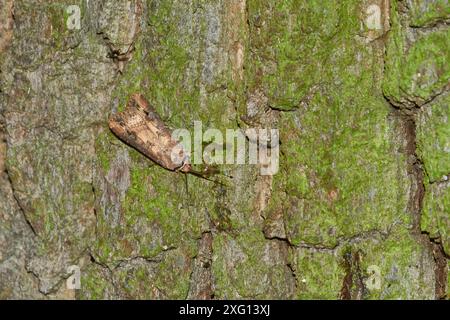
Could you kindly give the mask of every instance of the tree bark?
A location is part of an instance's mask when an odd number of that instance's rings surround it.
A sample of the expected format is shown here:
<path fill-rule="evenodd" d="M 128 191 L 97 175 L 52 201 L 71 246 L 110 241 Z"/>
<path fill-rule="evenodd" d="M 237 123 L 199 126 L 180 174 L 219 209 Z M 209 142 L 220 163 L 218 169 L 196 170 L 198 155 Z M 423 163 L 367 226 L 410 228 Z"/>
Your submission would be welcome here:
<path fill-rule="evenodd" d="M 450 7 L 446 1 L 397 0 L 299 1 L 261 0 L 127 0 L 70 1 L 0 0 L 0 298 L 137 299 L 439 299 L 448 297 L 448 260 L 450 253 L 450 106 L 450 30 Z M 201 121 L 204 129 L 277 128 L 280 136 L 279 172 L 272 176 L 261 175 L 259 165 L 218 165 L 224 185 L 166 170 L 116 138 L 108 129 L 108 117 L 124 108 L 132 93 L 143 93 L 169 127 L 194 130 L 194 121 Z M 74 290 L 66 281 L 74 268 L 80 269 L 81 287 Z M 78 29 L 76 7 L 80 14 Z"/>

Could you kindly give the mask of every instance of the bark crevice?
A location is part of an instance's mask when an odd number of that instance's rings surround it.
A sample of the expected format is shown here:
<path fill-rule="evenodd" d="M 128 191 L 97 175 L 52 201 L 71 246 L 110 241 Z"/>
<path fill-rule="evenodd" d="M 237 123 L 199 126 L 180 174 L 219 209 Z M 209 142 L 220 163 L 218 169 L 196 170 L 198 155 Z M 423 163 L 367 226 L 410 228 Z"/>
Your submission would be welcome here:
<path fill-rule="evenodd" d="M 421 220 L 423 209 L 423 204 L 426 190 L 425 185 L 426 170 L 422 160 L 417 153 L 417 128 L 416 119 L 421 107 L 417 106 L 413 109 L 409 109 L 403 105 L 396 105 L 386 98 L 386 100 L 392 108 L 395 116 L 400 122 L 400 124 L 403 128 L 403 140 L 405 144 L 405 148 L 404 152 L 407 158 L 407 170 L 411 180 L 411 184 L 410 197 L 408 201 L 408 210 L 411 215 L 412 222 L 411 233 L 414 238 L 431 251 L 435 264 L 435 298 L 440 299 L 446 296 L 446 288 L 448 269 L 447 262 L 448 256 L 446 256 L 441 243 L 430 237 L 428 233 L 422 230 L 421 225 Z M 427 104 L 431 103 L 438 96 L 433 96 Z"/>

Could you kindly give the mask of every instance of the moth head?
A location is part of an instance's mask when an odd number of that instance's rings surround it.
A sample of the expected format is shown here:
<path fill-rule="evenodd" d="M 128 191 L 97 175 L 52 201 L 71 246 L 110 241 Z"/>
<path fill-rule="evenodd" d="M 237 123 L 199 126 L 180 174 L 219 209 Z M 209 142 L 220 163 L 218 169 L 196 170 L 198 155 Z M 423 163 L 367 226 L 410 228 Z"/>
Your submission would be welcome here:
<path fill-rule="evenodd" d="M 187 163 L 184 163 L 182 167 L 181 167 L 179 171 L 186 173 L 190 172 L 192 169 L 192 167 L 190 163 L 186 162 Z"/>
<path fill-rule="evenodd" d="M 118 127 L 116 126 L 124 127 L 125 126 L 125 122 L 123 118 L 120 113 L 112 115 L 111 115 L 109 119 L 109 127 L 111 128 Z"/>
<path fill-rule="evenodd" d="M 149 104 L 148 102 L 142 94 L 138 93 L 133 93 L 135 94 L 132 94 L 128 102 L 127 107 L 133 107 L 139 110 L 140 111 L 146 112 L 148 108 Z"/>

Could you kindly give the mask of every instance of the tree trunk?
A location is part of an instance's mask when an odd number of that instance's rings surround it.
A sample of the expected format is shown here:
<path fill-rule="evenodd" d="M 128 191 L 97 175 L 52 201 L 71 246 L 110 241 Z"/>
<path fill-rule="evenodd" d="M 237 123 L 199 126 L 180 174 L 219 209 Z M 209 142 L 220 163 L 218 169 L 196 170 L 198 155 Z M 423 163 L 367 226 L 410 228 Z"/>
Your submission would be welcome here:
<path fill-rule="evenodd" d="M 306 1 L 256 0 L 90 0 L 27 1 L 0 0 L 0 298 L 139 299 L 235 299 L 247 298 L 298 299 L 436 299 L 448 297 L 448 260 L 450 253 L 450 84 L 450 7 L 446 0 L 310 0 Z M 167 171 L 115 137 L 108 128 L 108 117 L 124 108 L 130 96 L 137 92 L 144 94 L 170 129 L 185 128 L 194 133 L 194 121 L 201 121 L 204 129 L 278 128 L 280 140 L 279 171 L 273 175 L 261 175 L 260 164 L 218 165 L 220 184 L 190 175 Z M 79 269 L 82 284 L 78 287 L 71 282 Z M 200 163 L 195 170 L 206 169 Z"/>

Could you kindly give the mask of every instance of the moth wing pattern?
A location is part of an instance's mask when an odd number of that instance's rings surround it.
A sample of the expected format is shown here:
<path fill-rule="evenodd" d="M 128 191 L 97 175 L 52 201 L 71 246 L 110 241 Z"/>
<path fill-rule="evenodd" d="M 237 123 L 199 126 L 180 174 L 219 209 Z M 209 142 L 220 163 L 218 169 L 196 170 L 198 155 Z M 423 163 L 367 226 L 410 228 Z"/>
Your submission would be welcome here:
<path fill-rule="evenodd" d="M 159 165 L 171 171 L 176 171 L 189 172 L 191 169 L 188 156 L 177 140 L 172 139 L 172 132 L 164 123 L 154 109 L 141 94 L 133 94 L 128 102 L 124 111 L 112 115 L 109 120 L 109 126 L 112 132 L 120 139 L 127 144 L 133 147 Z M 172 153 L 177 151 L 177 161 L 174 161 Z"/>

